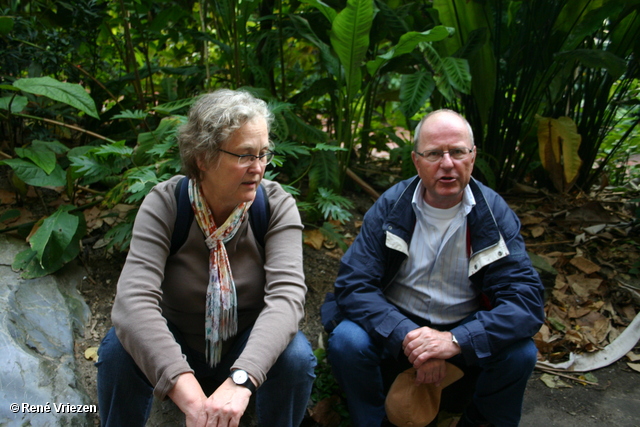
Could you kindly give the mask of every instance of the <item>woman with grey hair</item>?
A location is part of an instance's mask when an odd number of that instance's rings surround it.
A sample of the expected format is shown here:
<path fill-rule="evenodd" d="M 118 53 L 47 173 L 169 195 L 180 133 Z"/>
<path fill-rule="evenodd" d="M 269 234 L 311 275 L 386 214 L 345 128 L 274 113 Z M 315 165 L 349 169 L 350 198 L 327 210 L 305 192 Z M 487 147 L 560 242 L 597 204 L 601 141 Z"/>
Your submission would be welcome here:
<path fill-rule="evenodd" d="M 181 128 L 178 139 L 186 180 L 178 176 L 155 186 L 143 202 L 135 221 L 129 253 L 119 280 L 112 314 L 113 326 L 100 345 L 98 367 L 98 395 L 102 426 L 144 426 L 148 418 L 153 398 L 169 398 L 185 413 L 187 426 L 237 426 L 254 393 L 258 423 L 265 426 L 297 426 L 302 422 L 314 378 L 315 359 L 308 341 L 297 328 L 303 314 L 306 289 L 302 267 L 302 223 L 293 198 L 276 183 L 262 179 L 266 167 L 273 157 L 269 139 L 269 126 L 273 118 L 264 102 L 243 91 L 219 90 L 199 98 L 190 110 L 187 123 Z M 179 209 L 177 185 L 186 186 L 194 217 L 184 243 L 176 249 L 171 243 Z M 267 198 L 268 224 L 263 236 L 249 225 L 250 209 L 262 184 Z"/>

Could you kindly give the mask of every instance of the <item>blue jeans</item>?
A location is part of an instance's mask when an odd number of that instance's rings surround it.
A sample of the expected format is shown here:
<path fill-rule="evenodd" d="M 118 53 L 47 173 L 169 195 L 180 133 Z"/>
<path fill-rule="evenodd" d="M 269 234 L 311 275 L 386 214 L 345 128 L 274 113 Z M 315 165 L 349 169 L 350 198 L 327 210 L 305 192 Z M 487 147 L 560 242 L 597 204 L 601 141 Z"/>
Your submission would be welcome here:
<path fill-rule="evenodd" d="M 388 377 L 386 370 L 392 370 L 394 375 L 409 367 L 408 360 L 403 355 L 396 360 L 382 345 L 373 342 L 367 332 L 358 325 L 348 320 L 344 320 L 330 333 L 327 356 L 337 380 L 345 393 L 350 416 L 354 427 L 367 427 L 380 426 L 385 416 L 384 402 L 387 386 L 383 378 Z M 517 426 L 520 419 L 525 388 L 536 362 L 537 350 L 532 340 L 528 339 L 517 342 L 494 356 L 478 361 L 478 366 L 468 366 L 460 354 L 448 360 L 466 372 L 477 371 L 478 376 L 472 403 L 487 420 L 496 426 Z"/>
<path fill-rule="evenodd" d="M 98 351 L 99 359 L 96 365 L 98 369 L 97 382 L 99 411 L 102 426 L 144 426 L 149 416 L 153 401 L 153 387 L 131 357 L 123 347 L 112 328 L 103 339 Z M 309 343 L 303 333 L 299 331 L 268 372 L 266 381 L 256 391 L 256 412 L 259 426 L 299 426 L 304 417 L 315 376 L 314 371 L 316 360 Z M 246 345 L 250 332 L 250 328 L 237 336 L 231 348 L 216 367 L 210 369 L 204 355 L 189 348 L 176 330 L 170 327 L 198 380 L 212 383 L 215 389 L 228 377 L 231 367 Z"/>

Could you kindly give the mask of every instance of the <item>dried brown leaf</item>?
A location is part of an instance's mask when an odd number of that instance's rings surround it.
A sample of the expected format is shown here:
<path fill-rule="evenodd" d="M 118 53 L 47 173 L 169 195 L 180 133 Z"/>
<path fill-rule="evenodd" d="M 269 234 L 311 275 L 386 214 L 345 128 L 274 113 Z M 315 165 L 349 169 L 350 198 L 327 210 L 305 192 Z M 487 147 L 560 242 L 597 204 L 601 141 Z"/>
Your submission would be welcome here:
<path fill-rule="evenodd" d="M 598 288 L 602 282 L 602 279 L 594 278 L 588 278 L 581 274 L 575 274 L 567 277 L 570 286 L 574 293 L 580 297 L 586 299 L 592 294 L 595 294 Z"/>
<path fill-rule="evenodd" d="M 600 266 L 587 259 L 582 256 L 576 256 L 569 262 L 574 266 L 587 275 L 594 273 L 600 270 Z"/>
<path fill-rule="evenodd" d="M 574 319 L 582 317 L 586 315 L 592 311 L 592 309 L 588 307 L 574 306 L 570 306 L 568 309 L 568 313 L 569 317 Z"/>
<path fill-rule="evenodd" d="M 306 230 L 303 232 L 304 238 L 304 243 L 316 249 L 317 250 L 321 249 L 324 241 L 324 236 L 318 228 L 313 230 Z"/>
<path fill-rule="evenodd" d="M 640 361 L 640 354 L 636 354 L 632 352 L 628 352 L 626 355 L 626 356 L 631 362 L 635 362 Z"/>
<path fill-rule="evenodd" d="M 340 399 L 336 396 L 331 396 L 320 401 L 309 411 L 314 421 L 325 427 L 337 427 L 341 421 L 341 416 L 332 408 Z"/>
<path fill-rule="evenodd" d="M 536 238 L 541 236 L 544 234 L 545 230 L 545 228 L 541 226 L 536 226 L 531 229 L 531 233 L 532 237 Z"/>
<path fill-rule="evenodd" d="M 523 226 L 534 225 L 536 225 L 546 220 L 544 218 L 532 216 L 527 214 L 527 215 L 522 216 L 520 219 Z"/>
<path fill-rule="evenodd" d="M 11 205 L 15 203 L 16 201 L 16 197 L 14 192 L 5 190 L 4 189 L 0 189 L 0 204 L 5 205 Z"/>
<path fill-rule="evenodd" d="M 640 372 L 640 363 L 627 363 L 628 366 L 635 371 Z"/>

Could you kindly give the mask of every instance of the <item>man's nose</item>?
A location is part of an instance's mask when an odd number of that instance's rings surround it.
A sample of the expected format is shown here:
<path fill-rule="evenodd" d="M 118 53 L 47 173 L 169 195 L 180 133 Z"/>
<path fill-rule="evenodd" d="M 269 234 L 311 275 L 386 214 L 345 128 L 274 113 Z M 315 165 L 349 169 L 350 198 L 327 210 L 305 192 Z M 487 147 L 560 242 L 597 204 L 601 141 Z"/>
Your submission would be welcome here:
<path fill-rule="evenodd" d="M 448 151 L 445 151 L 440 161 L 440 167 L 447 168 L 452 168 L 454 164 L 452 159 Z"/>

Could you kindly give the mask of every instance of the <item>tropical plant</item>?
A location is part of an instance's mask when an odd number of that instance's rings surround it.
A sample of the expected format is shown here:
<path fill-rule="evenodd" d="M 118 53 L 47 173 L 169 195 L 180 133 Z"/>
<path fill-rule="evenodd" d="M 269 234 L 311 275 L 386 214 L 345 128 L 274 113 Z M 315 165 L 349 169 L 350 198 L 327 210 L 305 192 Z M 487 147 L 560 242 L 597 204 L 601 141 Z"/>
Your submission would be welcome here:
<path fill-rule="evenodd" d="M 369 156 L 371 132 L 390 128 L 384 121 L 385 110 L 381 109 L 380 94 L 396 93 L 395 98 L 408 121 L 424 104 L 435 87 L 448 96 L 453 96 L 453 88 L 466 91 L 470 80 L 465 59 L 441 58 L 430 45 L 451 36 L 452 29 L 433 25 L 431 21 L 414 19 L 417 2 L 409 2 L 394 9 L 385 3 L 368 0 L 348 0 L 344 8 L 339 11 L 320 1 L 308 0 L 307 4 L 315 8 L 319 12 L 289 16 L 300 36 L 316 47 L 319 60 L 319 76 L 299 97 L 306 99 L 313 97 L 323 99 L 324 105 L 320 109 L 328 114 L 324 125 L 329 135 L 330 144 L 344 149 L 334 153 L 323 153 L 324 157 L 319 163 L 325 172 L 317 184 L 311 176 L 310 190 L 322 187 L 341 189 L 354 152 L 359 147 L 361 161 Z M 411 30 L 408 22 L 424 27 L 419 30 Z M 394 75 L 407 74 L 403 80 L 390 78 Z M 376 112 L 380 118 L 377 126 L 373 123 Z M 319 19 L 323 19 L 326 25 L 318 24 Z"/>
<path fill-rule="evenodd" d="M 147 132 L 138 132 L 134 146 L 127 145 L 125 140 L 116 141 L 70 124 L 34 115 L 47 104 L 50 109 L 59 104 L 74 108 L 84 114 L 99 118 L 93 100 L 81 86 L 45 77 L 17 79 L 12 85 L 1 85 L 0 89 L 11 94 L 0 99 L 0 111 L 7 121 L 17 117 L 36 123 L 43 123 L 90 135 L 94 140 L 92 144 L 70 148 L 48 133 L 49 140 L 35 140 L 14 149 L 17 158 L 10 158 L 0 161 L 11 168 L 13 187 L 25 194 L 27 185 L 37 188 L 63 188 L 69 201 L 35 223 L 22 225 L 29 237 L 30 248 L 17 255 L 13 266 L 26 278 L 38 277 L 56 271 L 79 254 L 80 244 L 87 231 L 82 211 L 98 203 L 107 209 L 123 203 L 131 206 L 126 216 L 109 229 L 105 236 L 108 246 L 124 250 L 128 247 L 136 208 L 152 187 L 178 173 L 181 168 L 175 135 L 177 130 L 186 120 L 184 113 L 195 98 L 158 105 L 147 111 L 125 111 L 111 117 L 112 121 L 144 122 L 150 116 L 163 117 L 156 128 Z M 326 219 L 333 219 L 343 222 L 349 218 L 350 201 L 329 191 L 321 193 L 309 209 L 316 210 Z M 277 123 L 286 123 L 285 114 L 290 114 L 291 105 L 276 102 L 269 105 L 276 117 L 274 132 L 277 150 L 281 153 L 292 152 L 308 156 L 310 151 L 291 143 L 277 144 L 281 137 L 286 142 L 287 128 Z M 326 236 L 341 243 L 341 239 L 327 222 L 322 228 Z M 87 191 L 90 186 L 102 190 L 92 192 L 93 201 L 78 197 L 79 193 Z M 282 166 L 286 158 L 279 156 L 275 164 Z M 271 169 L 265 176 L 272 179 L 277 173 Z M 284 186 L 295 192 L 292 186 Z"/>
<path fill-rule="evenodd" d="M 514 182 L 524 181 L 539 164 L 536 115 L 554 119 L 567 115 L 575 123 L 582 140 L 578 153 L 582 162 L 576 184 L 586 190 L 594 181 L 593 165 L 605 134 L 615 123 L 616 111 L 630 99 L 629 85 L 638 75 L 637 41 L 640 36 L 640 20 L 638 16 L 638 1 L 621 2 L 614 0 L 595 1 L 589 0 L 535 0 L 527 2 L 500 0 L 479 1 L 453 0 L 434 0 L 434 7 L 442 24 L 456 28 L 456 35 L 441 45 L 445 54 L 468 58 L 473 78 L 471 96 L 464 95 L 457 100 L 439 103 L 458 109 L 470 120 L 480 149 L 478 167 L 484 179 L 492 186 L 504 190 Z"/>

